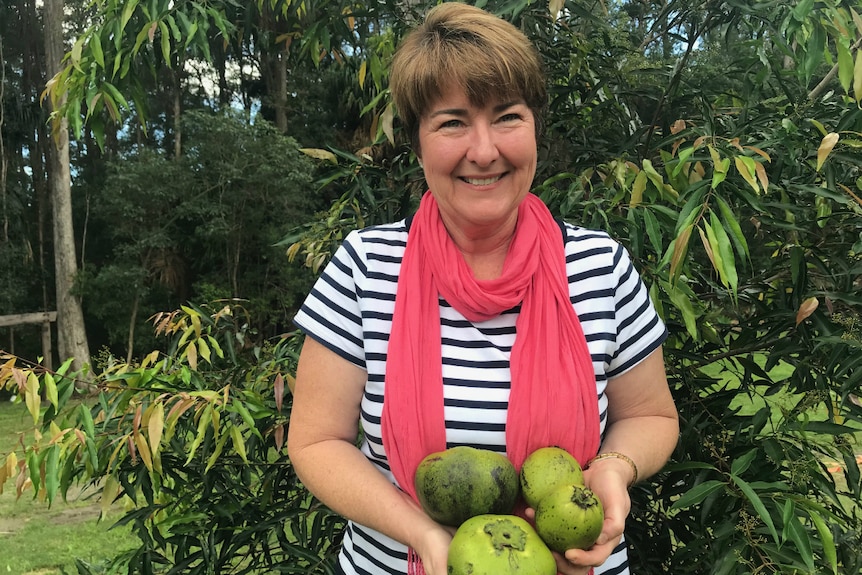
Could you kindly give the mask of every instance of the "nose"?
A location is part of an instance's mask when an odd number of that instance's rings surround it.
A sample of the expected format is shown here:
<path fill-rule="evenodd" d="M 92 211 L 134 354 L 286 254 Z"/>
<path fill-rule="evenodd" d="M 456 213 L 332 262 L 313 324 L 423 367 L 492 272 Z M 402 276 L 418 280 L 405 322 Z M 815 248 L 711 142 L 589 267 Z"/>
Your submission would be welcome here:
<path fill-rule="evenodd" d="M 486 122 L 475 122 L 471 129 L 469 146 L 466 156 L 467 160 L 479 166 L 487 166 L 494 162 L 500 155 L 495 136 L 492 126 Z"/>

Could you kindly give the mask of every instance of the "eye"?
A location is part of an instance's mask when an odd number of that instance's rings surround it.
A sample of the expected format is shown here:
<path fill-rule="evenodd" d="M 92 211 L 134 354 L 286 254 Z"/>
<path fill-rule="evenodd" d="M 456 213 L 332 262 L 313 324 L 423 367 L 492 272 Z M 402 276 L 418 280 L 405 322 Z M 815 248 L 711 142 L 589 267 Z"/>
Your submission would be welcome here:
<path fill-rule="evenodd" d="M 521 120 L 524 117 L 519 113 L 511 112 L 503 115 L 497 120 L 503 123 L 517 121 Z"/>
<path fill-rule="evenodd" d="M 459 127 L 463 125 L 462 121 L 458 119 L 451 119 L 444 121 L 440 124 L 440 128 L 455 128 Z"/>

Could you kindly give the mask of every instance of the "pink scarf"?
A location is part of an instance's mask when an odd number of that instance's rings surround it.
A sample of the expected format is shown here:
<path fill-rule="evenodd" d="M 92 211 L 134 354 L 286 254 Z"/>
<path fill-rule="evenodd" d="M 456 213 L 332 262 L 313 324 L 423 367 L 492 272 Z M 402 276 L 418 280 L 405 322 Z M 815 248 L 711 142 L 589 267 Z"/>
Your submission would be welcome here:
<path fill-rule="evenodd" d="M 439 295 L 471 322 L 486 321 L 521 303 L 521 310 L 516 322 L 516 339 L 510 357 L 511 384 L 506 427 L 507 456 L 519 471 L 525 458 L 537 448 L 553 445 L 565 448 L 583 464 L 596 454 L 599 444 L 599 420 L 596 384 L 591 358 L 580 323 L 570 301 L 566 271 L 564 245 L 559 226 L 543 202 L 531 193 L 520 204 L 516 229 L 499 279 L 477 280 L 444 227 L 434 195 L 426 191 L 411 226 L 399 276 L 391 334 L 389 340 L 381 437 L 392 472 L 400 487 L 416 500 L 414 473 L 424 456 L 447 448 L 444 414 L 440 326 Z M 410 549 L 409 573 L 422 572 L 414 552 Z"/>

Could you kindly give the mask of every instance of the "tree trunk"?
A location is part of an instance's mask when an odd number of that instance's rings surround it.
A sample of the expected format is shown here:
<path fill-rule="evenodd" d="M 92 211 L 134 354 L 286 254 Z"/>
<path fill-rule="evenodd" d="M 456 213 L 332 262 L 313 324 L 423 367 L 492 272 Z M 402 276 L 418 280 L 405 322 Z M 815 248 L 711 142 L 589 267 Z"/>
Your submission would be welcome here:
<path fill-rule="evenodd" d="M 286 49 L 280 47 L 274 58 L 275 74 L 275 83 L 273 97 L 275 99 L 276 119 L 276 127 L 281 133 L 286 134 L 288 130 L 288 120 L 287 109 L 288 91 L 287 56 Z"/>
<path fill-rule="evenodd" d="M 91 363 L 80 297 L 73 293 L 74 280 L 78 271 L 71 205 L 71 180 L 68 125 L 63 117 L 54 131 L 54 145 L 45 146 L 49 151 L 47 160 L 48 188 L 52 202 L 57 306 L 58 351 L 61 360 L 74 358 L 72 366 L 76 371 Z M 48 79 L 60 72 L 61 60 L 64 54 L 63 30 L 63 0 L 44 0 L 45 65 Z"/>

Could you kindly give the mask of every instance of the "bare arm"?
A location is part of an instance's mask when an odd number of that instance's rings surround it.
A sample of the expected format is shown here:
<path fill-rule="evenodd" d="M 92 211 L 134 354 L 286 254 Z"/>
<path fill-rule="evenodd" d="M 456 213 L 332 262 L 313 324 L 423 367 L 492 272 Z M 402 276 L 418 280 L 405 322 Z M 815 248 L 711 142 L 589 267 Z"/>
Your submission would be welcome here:
<path fill-rule="evenodd" d="M 411 498 L 392 485 L 373 465 L 355 445 L 357 439 L 361 400 L 367 377 L 366 372 L 309 337 L 305 342 L 300 356 L 288 435 L 289 455 L 300 479 L 315 496 L 337 513 L 360 524 L 376 530 L 415 549 L 419 554 L 429 575 L 443 575 L 446 571 L 446 556 L 450 534 L 426 515 Z"/>
<path fill-rule="evenodd" d="M 631 458 L 638 470 L 638 479 L 643 479 L 656 473 L 663 467 L 676 445 L 679 431 L 678 415 L 668 386 L 662 352 L 660 347 L 631 370 L 609 381 L 606 390 L 608 398 L 608 422 L 600 453 L 619 452 Z M 627 488 L 633 479 L 633 469 L 624 459 L 608 458 L 594 462 L 585 473 L 586 484 L 596 493 L 604 505 L 605 521 L 602 532 L 596 545 L 588 551 L 570 550 L 566 552 L 566 559 L 580 566 L 601 565 L 619 543 L 631 506 Z M 586 573 L 587 568 L 561 565 L 561 572 L 569 574 Z"/>

